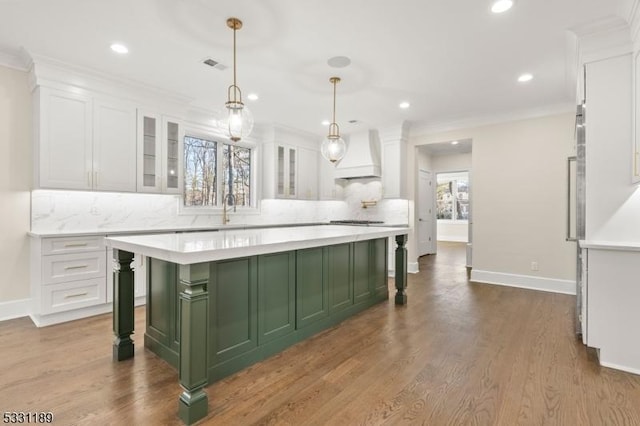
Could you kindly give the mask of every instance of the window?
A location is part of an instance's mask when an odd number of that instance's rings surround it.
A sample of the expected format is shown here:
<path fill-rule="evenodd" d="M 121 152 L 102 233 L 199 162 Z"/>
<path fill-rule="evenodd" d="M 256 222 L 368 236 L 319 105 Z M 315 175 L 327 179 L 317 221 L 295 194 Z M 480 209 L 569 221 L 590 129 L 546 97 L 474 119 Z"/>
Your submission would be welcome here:
<path fill-rule="evenodd" d="M 437 191 L 436 195 L 437 207 L 437 219 L 441 220 L 464 221 L 468 220 L 469 210 L 469 181 L 468 172 L 458 172 L 454 173 L 437 173 Z"/>
<path fill-rule="evenodd" d="M 253 194 L 251 182 L 252 176 L 252 150 L 246 147 L 226 144 L 192 136 L 185 136 L 184 141 L 184 178 L 183 203 L 185 207 L 221 207 L 223 203 L 223 197 L 232 194 L 234 198 L 227 198 L 227 203 L 239 207 L 251 207 Z"/>

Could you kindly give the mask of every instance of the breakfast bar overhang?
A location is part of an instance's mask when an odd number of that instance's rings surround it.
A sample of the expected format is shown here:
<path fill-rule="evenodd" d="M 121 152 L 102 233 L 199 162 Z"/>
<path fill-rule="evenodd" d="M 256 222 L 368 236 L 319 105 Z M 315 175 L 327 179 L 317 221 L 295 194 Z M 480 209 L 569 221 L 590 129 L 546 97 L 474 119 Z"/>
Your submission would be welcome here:
<path fill-rule="evenodd" d="M 383 300 L 388 300 L 387 238 L 395 236 L 395 304 L 406 304 L 407 264 L 406 242 L 409 229 L 405 227 L 371 227 L 319 225 L 307 226 L 146 235 L 105 238 L 114 255 L 113 328 L 114 332 L 113 359 L 118 361 L 134 357 L 134 272 L 131 265 L 135 254 L 147 257 L 147 301 L 145 346 L 178 369 L 182 393 L 179 398 L 178 415 L 187 425 L 207 416 L 208 400 L 204 388 L 213 381 L 269 356 Z"/>

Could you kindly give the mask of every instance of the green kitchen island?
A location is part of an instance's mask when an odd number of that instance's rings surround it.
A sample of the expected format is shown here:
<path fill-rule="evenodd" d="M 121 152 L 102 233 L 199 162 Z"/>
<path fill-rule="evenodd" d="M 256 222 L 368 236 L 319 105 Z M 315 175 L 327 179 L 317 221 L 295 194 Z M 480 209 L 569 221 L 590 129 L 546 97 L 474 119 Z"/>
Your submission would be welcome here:
<path fill-rule="evenodd" d="M 406 304 L 407 258 L 405 246 L 409 229 L 402 227 L 372 227 L 329 225 L 144 235 L 105 238 L 107 246 L 113 249 L 114 258 L 113 327 L 114 331 L 113 360 L 120 361 L 134 356 L 134 274 L 131 264 L 136 253 L 147 257 L 147 290 L 145 346 L 178 369 L 182 393 L 179 398 L 178 415 L 188 425 L 206 416 L 208 408 L 206 385 L 280 351 L 373 305 L 388 298 L 387 238 L 396 237 L 395 266 L 396 304 Z"/>

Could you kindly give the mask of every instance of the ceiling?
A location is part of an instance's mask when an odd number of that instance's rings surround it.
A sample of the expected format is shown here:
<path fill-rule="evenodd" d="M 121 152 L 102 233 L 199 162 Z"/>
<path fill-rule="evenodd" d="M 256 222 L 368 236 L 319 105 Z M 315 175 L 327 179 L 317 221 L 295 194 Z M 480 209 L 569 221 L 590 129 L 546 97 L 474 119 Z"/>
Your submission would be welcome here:
<path fill-rule="evenodd" d="M 517 0 L 512 10 L 498 16 L 489 12 L 491 0 L 397 0 L 393 2 L 378 0 L 134 0 L 0 0 L 0 52 L 17 53 L 22 47 L 31 54 L 42 55 L 150 85 L 187 96 L 195 106 L 218 111 L 226 100 L 226 87 L 232 83 L 232 32 L 226 25 L 226 18 L 236 15 L 245 25 L 237 34 L 238 84 L 245 94 L 258 93 L 259 101 L 248 102 L 257 123 L 275 122 L 321 135 L 328 131 L 320 122 L 331 118 L 332 88 L 328 78 L 334 75 L 343 77 L 337 88 L 337 121 L 343 133 L 395 125 L 405 120 L 416 126 L 437 124 L 502 114 L 550 108 L 573 103 L 571 91 L 575 83 L 567 80 L 568 28 L 617 13 L 619 0 Z M 353 63 L 344 69 L 331 68 L 326 62 L 332 56 L 348 56 Z M 120 57 L 108 48 L 116 40 L 128 46 L 130 53 Z M 201 64 L 206 57 L 230 66 L 223 72 Z M 535 78 L 525 85 L 515 81 L 522 72 L 531 72 Z M 403 100 L 411 103 L 410 109 L 402 110 L 397 106 Z"/>

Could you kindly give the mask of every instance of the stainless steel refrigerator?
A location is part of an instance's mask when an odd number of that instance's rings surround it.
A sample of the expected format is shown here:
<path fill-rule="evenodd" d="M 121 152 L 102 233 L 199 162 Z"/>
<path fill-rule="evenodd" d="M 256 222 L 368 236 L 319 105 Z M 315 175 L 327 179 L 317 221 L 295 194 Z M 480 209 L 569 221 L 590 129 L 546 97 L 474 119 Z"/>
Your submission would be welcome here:
<path fill-rule="evenodd" d="M 575 128 L 575 137 L 576 155 L 568 158 L 568 183 L 567 232 L 566 241 L 576 242 L 576 296 L 575 329 L 577 336 L 584 338 L 583 333 L 587 330 L 584 326 L 587 299 L 586 294 L 583 290 L 584 278 L 582 253 L 577 241 L 585 239 L 586 215 L 586 161 L 585 128 L 586 109 L 584 103 L 577 106 Z"/>

